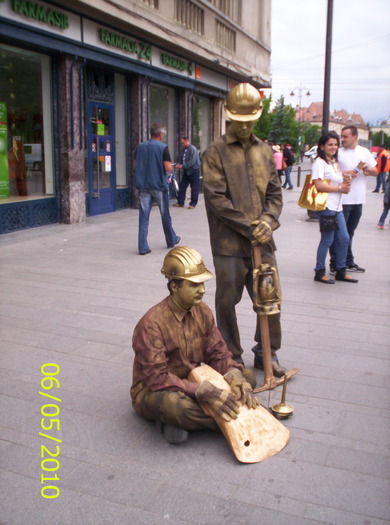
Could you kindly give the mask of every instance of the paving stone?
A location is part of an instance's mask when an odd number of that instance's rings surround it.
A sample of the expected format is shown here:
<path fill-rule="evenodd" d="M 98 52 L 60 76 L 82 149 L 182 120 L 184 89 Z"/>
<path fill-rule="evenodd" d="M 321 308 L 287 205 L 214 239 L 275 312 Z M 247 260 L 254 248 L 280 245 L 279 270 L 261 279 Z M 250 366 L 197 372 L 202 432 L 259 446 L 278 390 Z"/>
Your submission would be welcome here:
<path fill-rule="evenodd" d="M 390 388 L 390 310 L 388 266 L 390 246 L 382 241 L 386 232 L 377 232 L 378 201 L 370 192 L 354 243 L 357 261 L 368 269 L 353 287 L 340 283 L 325 288 L 313 281 L 314 259 L 319 240 L 318 224 L 306 221 L 307 214 L 296 205 L 300 189 L 295 189 L 286 197 L 279 230 L 275 234 L 283 297 L 282 313 L 283 343 L 278 356 L 285 366 L 302 368 L 287 384 L 287 401 L 294 406 L 294 416 L 282 423 L 291 431 L 290 441 L 279 454 L 258 464 L 246 465 L 237 462 L 222 434 L 209 431 L 191 433 L 187 442 L 179 446 L 168 445 L 153 424 L 140 418 L 132 409 L 129 395 L 133 357 L 131 346 L 131 333 L 141 316 L 168 293 L 160 270 L 166 250 L 158 210 L 152 210 L 150 226 L 151 254 L 141 259 L 137 253 L 138 210 L 129 210 L 88 218 L 84 224 L 70 225 L 59 224 L 0 236 L 0 274 L 2 319 L 0 328 L 1 476 L 1 520 L 9 525 L 99 525 L 106 524 L 171 525 L 288 523 L 292 524 L 383 525 L 389 522 L 390 411 L 388 403 Z M 41 435 L 39 437 L 42 399 L 39 395 L 42 363 L 54 362 L 60 365 L 61 430 L 55 434 L 61 439 L 61 496 L 54 501 L 42 501 L 39 482 Z M 213 265 L 203 198 L 191 215 L 172 207 L 172 220 L 184 244 L 197 248 L 212 272 Z M 237 309 L 245 362 L 251 367 L 256 316 L 246 292 Z M 281 401 L 281 388 L 257 394 L 264 407 Z M 206 284 L 205 300 L 214 311 L 215 279 Z M 255 370 L 258 385 L 263 383 L 263 372 Z"/>

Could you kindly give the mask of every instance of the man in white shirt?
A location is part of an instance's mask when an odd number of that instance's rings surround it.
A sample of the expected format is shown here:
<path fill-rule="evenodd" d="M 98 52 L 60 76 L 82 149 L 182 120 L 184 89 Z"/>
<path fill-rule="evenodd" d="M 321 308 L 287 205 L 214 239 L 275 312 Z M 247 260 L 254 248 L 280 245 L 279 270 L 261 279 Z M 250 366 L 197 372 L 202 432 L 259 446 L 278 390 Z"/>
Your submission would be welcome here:
<path fill-rule="evenodd" d="M 338 158 L 339 166 L 341 171 L 353 171 L 351 187 L 349 193 L 342 196 L 343 211 L 350 240 L 346 259 L 347 271 L 360 272 L 365 272 L 365 269 L 355 263 L 352 251 L 352 240 L 362 214 L 363 205 L 366 201 L 366 189 L 367 185 L 366 176 L 377 176 L 376 164 L 375 160 L 368 149 L 358 145 L 358 131 L 356 127 L 351 124 L 342 128 L 341 135 L 341 142 L 342 146 L 338 152 Z M 330 266 L 332 272 L 334 269 L 333 244 L 330 249 L 331 259 Z"/>

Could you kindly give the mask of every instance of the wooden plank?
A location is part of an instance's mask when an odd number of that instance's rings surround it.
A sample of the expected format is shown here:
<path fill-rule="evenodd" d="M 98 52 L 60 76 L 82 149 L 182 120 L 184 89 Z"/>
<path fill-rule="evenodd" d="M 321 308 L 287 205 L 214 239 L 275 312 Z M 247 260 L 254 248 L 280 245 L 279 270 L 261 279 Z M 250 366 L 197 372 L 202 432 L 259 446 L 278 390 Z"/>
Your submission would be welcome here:
<path fill-rule="evenodd" d="M 256 463 L 273 456 L 282 450 L 288 442 L 290 434 L 289 430 L 285 427 L 263 407 L 259 406 L 255 409 L 250 409 L 245 405 L 240 407 L 240 412 L 237 419 L 227 422 L 215 413 L 208 405 L 201 403 L 201 406 L 204 412 L 214 418 L 229 444 L 234 454 L 239 461 L 245 463 Z M 189 380 L 198 383 L 208 380 L 218 388 L 225 389 L 230 391 L 230 385 L 224 380 L 223 376 L 207 365 L 203 365 L 192 370 L 189 376 Z"/>

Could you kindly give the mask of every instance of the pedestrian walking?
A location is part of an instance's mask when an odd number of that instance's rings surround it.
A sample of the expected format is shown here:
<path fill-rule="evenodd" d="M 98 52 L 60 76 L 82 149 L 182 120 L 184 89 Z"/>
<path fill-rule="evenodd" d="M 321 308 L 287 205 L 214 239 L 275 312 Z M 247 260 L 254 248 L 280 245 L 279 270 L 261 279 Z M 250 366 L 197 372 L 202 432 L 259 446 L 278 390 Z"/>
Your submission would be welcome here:
<path fill-rule="evenodd" d="M 150 131 L 151 139 L 139 145 L 136 152 L 135 173 L 136 188 L 138 188 L 140 201 L 139 206 L 139 217 L 138 250 L 140 255 L 144 255 L 152 253 L 147 240 L 149 224 L 149 219 L 152 207 L 153 201 L 157 203 L 159 209 L 167 247 L 171 248 L 180 242 L 180 238 L 173 229 L 172 222 L 169 210 L 169 191 L 167 177 L 166 173 L 172 170 L 172 165 L 168 146 L 162 142 L 165 132 L 165 128 L 160 124 L 156 123 L 151 126 Z"/>

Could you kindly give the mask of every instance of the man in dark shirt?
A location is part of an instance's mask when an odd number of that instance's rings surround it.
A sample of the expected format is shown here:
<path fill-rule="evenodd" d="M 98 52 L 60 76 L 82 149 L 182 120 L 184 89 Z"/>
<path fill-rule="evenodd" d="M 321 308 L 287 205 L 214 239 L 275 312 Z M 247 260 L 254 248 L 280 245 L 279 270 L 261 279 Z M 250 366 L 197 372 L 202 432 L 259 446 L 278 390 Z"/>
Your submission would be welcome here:
<path fill-rule="evenodd" d="M 252 133 L 255 122 L 261 115 L 262 108 L 260 94 L 252 85 L 245 83 L 236 85 L 228 95 L 225 109 L 231 121 L 227 133 L 209 146 L 202 156 L 202 169 L 204 185 L 204 193 L 210 233 L 210 239 L 217 281 L 216 292 L 216 316 L 217 324 L 225 341 L 235 360 L 242 363 L 242 350 L 235 309 L 240 300 L 245 286 L 253 301 L 252 256 L 252 244 L 260 244 L 263 263 L 267 263 L 276 269 L 275 248 L 272 232 L 279 227 L 279 218 L 282 208 L 282 192 L 271 149 Z M 276 353 L 281 344 L 280 313 L 268 316 L 273 369 L 274 375 L 281 377 L 288 371 L 279 364 Z M 255 337 L 256 345 L 251 349 L 255 354 L 254 367 L 263 369 L 261 338 L 258 322 Z"/>
<path fill-rule="evenodd" d="M 172 222 L 169 210 L 169 193 L 166 172 L 171 171 L 172 167 L 168 146 L 162 142 L 165 131 L 163 127 L 159 124 L 155 123 L 150 128 L 151 139 L 139 145 L 136 152 L 135 171 L 135 178 L 136 186 L 139 190 L 140 203 L 139 204 L 139 224 L 138 245 L 139 255 L 145 255 L 151 253 L 147 240 L 150 213 L 152 208 L 153 201 L 156 202 L 159 208 L 167 247 L 171 248 L 180 242 L 180 238 L 173 229 Z"/>
<path fill-rule="evenodd" d="M 285 181 L 282 187 L 292 191 L 293 188 L 293 184 L 291 178 L 291 172 L 294 162 L 294 155 L 292 151 L 292 148 L 290 144 L 287 144 L 283 149 L 283 157 L 285 161 L 287 166 L 285 170 Z"/>
<path fill-rule="evenodd" d="M 176 165 L 176 167 L 183 170 L 182 176 L 180 181 L 178 197 L 178 202 L 173 206 L 184 207 L 187 188 L 189 184 L 191 188 L 191 196 L 188 208 L 190 209 L 194 209 L 198 203 L 200 179 L 200 162 L 199 153 L 195 146 L 190 143 L 189 137 L 183 136 L 180 140 L 183 150 L 181 156 L 181 163 Z"/>
<path fill-rule="evenodd" d="M 215 420 L 205 414 L 198 402 L 209 404 L 226 421 L 237 418 L 239 407 L 239 401 L 254 409 L 258 404 L 251 388 L 255 386 L 255 380 L 252 372 L 233 360 L 215 324 L 211 310 L 202 300 L 205 289 L 204 282 L 212 278 L 212 274 L 207 270 L 199 253 L 188 247 L 173 248 L 166 256 L 161 272 L 167 277 L 170 295 L 148 311 L 136 326 L 133 336 L 133 347 L 135 354 L 133 370 L 133 383 L 130 391 L 134 409 L 145 418 L 156 421 L 166 440 L 171 443 L 180 443 L 187 439 L 188 431 L 207 428 L 217 430 Z M 223 375 L 233 390 L 238 389 L 239 395 L 235 397 L 231 392 L 217 388 L 207 381 L 200 384 L 189 381 L 188 376 L 192 369 L 203 364 L 207 364 Z"/>

